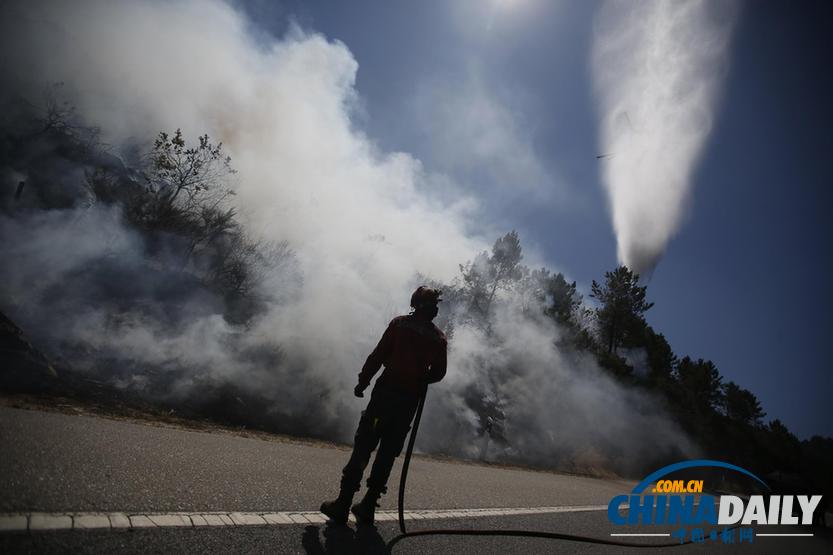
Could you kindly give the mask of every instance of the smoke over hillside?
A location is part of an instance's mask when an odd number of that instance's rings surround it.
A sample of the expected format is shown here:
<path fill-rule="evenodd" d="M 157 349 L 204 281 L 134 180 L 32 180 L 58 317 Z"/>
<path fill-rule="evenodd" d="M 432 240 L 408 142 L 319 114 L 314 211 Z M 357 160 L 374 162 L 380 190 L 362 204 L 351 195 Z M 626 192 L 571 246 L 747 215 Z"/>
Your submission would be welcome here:
<path fill-rule="evenodd" d="M 192 400 L 226 383 L 260 401 L 256 406 L 241 400 L 242 410 L 257 411 L 286 431 L 349 440 L 362 405 L 351 394 L 357 373 L 390 318 L 407 310 L 407 298 L 423 277 L 451 284 L 463 263 L 487 246 L 495 232 L 476 218 L 476 199 L 442 203 L 425 193 L 430 176 L 411 155 L 383 152 L 350 121 L 358 65 L 346 45 L 296 29 L 281 40 L 254 39 L 250 21 L 224 2 L 101 2 L 7 3 L 2 9 L 5 132 L 28 142 L 4 144 L 0 308 L 67 364 L 152 398 Z M 602 467 L 627 470 L 645 459 L 693 449 L 651 398 L 624 388 L 599 371 L 591 357 L 559 351 L 552 339 L 562 333 L 553 322 L 530 317 L 521 299 L 505 293 L 494 303 L 494 326 L 488 334 L 448 309 L 441 317 L 453 330 L 447 380 L 432 390 L 420 443 L 423 450 L 580 468 L 580 456 Z M 133 165 L 160 130 L 184 129 L 190 145 L 203 131 L 223 143 L 237 173 L 228 177 L 240 225 L 253 243 L 273 245 L 273 258 L 261 267 L 255 293 L 259 307 L 244 324 L 227 317 L 227 300 L 203 283 L 201 268 L 176 264 L 177 240 L 164 233 L 151 250 L 147 238 L 126 223 L 122 206 L 100 202 L 88 192 L 93 167 L 109 164 L 122 182 L 130 183 Z M 34 140 L 23 122 L 20 98 L 38 106 L 47 84 L 56 82 L 82 124 L 98 127 L 111 153 L 93 161 L 50 139 Z M 485 379 L 485 360 L 504 369 L 499 378 L 489 377 L 505 406 L 507 446 L 484 448 L 467 390 Z M 11 200 L 21 180 L 27 184 L 20 202 Z M 51 198 L 48 211 L 31 199 Z"/>
<path fill-rule="evenodd" d="M 720 87 L 726 65 L 725 55 L 737 9 L 734 3 L 695 0 L 659 2 L 608 2 L 598 16 L 592 66 L 599 102 L 603 178 L 609 197 L 620 262 L 640 273 L 652 269 L 679 228 L 691 193 L 691 177 L 713 125 Z"/>

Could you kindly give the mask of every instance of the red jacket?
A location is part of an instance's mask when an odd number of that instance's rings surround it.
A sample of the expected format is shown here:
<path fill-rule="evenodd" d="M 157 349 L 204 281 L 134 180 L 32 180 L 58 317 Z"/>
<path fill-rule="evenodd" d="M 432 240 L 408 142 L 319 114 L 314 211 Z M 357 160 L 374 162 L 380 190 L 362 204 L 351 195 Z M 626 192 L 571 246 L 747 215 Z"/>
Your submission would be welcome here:
<path fill-rule="evenodd" d="M 439 328 L 431 322 L 417 319 L 412 315 L 395 317 L 390 323 L 377 346 L 369 356 L 359 375 L 359 384 L 365 389 L 384 363 L 385 369 L 376 384 L 420 396 L 424 384 L 438 382 L 445 376 L 447 363 L 447 339 Z"/>

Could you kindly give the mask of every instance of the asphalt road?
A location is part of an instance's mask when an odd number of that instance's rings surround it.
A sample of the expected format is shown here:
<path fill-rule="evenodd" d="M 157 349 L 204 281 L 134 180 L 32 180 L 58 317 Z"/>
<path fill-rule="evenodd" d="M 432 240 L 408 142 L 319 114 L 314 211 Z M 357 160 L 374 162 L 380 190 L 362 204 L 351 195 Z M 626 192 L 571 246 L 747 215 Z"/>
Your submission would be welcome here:
<path fill-rule="evenodd" d="M 396 523 L 380 523 L 376 530 L 328 525 L 310 525 L 232 528 L 172 529 L 113 531 L 52 532 L 36 534 L 0 534 L 0 553 L 297 553 L 314 555 L 348 553 L 365 554 L 384 553 L 384 543 L 398 534 Z M 393 554 L 447 553 L 481 555 L 495 553 L 505 554 L 566 553 L 605 555 L 616 553 L 662 553 L 689 555 L 711 553 L 748 555 L 762 553 L 781 554 L 785 553 L 830 554 L 833 539 L 827 531 L 812 538 L 756 538 L 753 543 L 726 545 L 709 542 L 658 549 L 612 547 L 532 538 L 431 536 L 406 539 L 394 547 Z M 410 528 L 419 529 L 434 525 L 438 527 L 537 530 L 604 537 L 609 529 L 604 513 L 573 513 L 566 514 L 524 517 L 461 519 L 457 521 L 426 521 Z M 653 540 L 645 539 L 643 543 L 650 544 Z"/>
<path fill-rule="evenodd" d="M 334 496 L 340 469 L 350 453 L 343 447 L 278 440 L 270 441 L 241 437 L 226 433 L 206 433 L 125 421 L 0 407 L 0 512 L 122 511 L 127 512 L 265 511 L 315 510 L 323 499 Z M 385 542 L 398 534 L 396 522 L 382 522 L 374 531 L 326 525 L 298 525 L 132 530 L 63 531 L 0 534 L 0 552 L 144 553 L 148 552 L 221 553 L 379 553 Z M 633 483 L 442 461 L 417 456 L 411 463 L 407 507 L 424 509 L 606 505 L 613 495 L 631 490 Z M 640 550 L 531 539 L 438 536 L 408 539 L 398 545 L 395 553 L 530 553 L 560 551 L 580 553 L 609 553 Z M 504 528 L 540 530 L 606 538 L 612 529 L 603 511 L 577 513 L 428 520 L 409 523 L 409 528 Z M 711 552 L 778 553 L 790 550 L 830 553 L 833 541 L 825 529 L 812 538 L 756 538 L 754 545 L 691 545 L 659 550 L 677 553 Z M 393 491 L 383 498 L 382 509 L 395 509 L 396 496 Z M 395 486 L 400 471 L 395 468 L 391 482 Z"/>
<path fill-rule="evenodd" d="M 229 511 L 316 510 L 322 500 L 336 495 L 342 467 L 350 455 L 345 447 L 252 439 L 224 433 L 207 433 L 99 418 L 0 407 L 0 512 L 27 510 L 50 511 Z M 441 461 L 414 456 L 409 473 L 408 502 L 409 508 L 468 508 L 606 504 L 613 495 L 631 489 L 632 483 Z M 396 496 L 390 493 L 382 498 L 382 508 L 396 509 Z M 395 487 L 400 468 L 397 464 L 390 477 Z"/>

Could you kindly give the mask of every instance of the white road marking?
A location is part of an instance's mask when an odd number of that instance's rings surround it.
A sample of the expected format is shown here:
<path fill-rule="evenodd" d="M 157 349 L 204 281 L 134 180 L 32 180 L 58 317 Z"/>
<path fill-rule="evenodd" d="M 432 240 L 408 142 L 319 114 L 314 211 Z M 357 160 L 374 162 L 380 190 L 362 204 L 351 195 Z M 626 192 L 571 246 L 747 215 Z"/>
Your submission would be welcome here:
<path fill-rule="evenodd" d="M 327 519 L 318 511 L 256 512 L 132 513 L 122 511 L 118 512 L 74 513 L 10 513 L 0 514 L 0 533 L 15 532 L 59 530 L 118 529 L 223 526 L 257 526 L 311 524 L 323 524 Z M 607 505 L 575 506 L 455 509 L 429 509 L 404 511 L 405 520 L 449 519 L 494 516 L 510 516 L 574 512 L 607 511 Z M 398 511 L 376 511 L 377 521 L 394 521 L 398 519 Z M 354 517 L 350 514 L 350 521 L 355 522 Z"/>
<path fill-rule="evenodd" d="M 73 517 L 73 529 L 79 529 L 109 528 L 112 526 L 108 515 L 86 514 L 88 515 L 78 515 Z"/>
<path fill-rule="evenodd" d="M 206 514 L 198 515 L 205 521 L 207 526 L 226 526 L 226 522 L 217 514 L 212 515 Z"/>
<path fill-rule="evenodd" d="M 631 536 L 643 538 L 667 538 L 672 536 L 670 532 L 667 534 L 611 534 L 611 536 L 626 536 L 631 537 Z"/>
<path fill-rule="evenodd" d="M 815 535 L 812 533 L 759 533 L 754 535 L 757 537 L 812 537 Z"/>
<path fill-rule="evenodd" d="M 27 524 L 28 518 L 26 515 L 9 515 L 4 518 L 0 518 L 0 532 L 24 530 L 28 528 Z"/>
<path fill-rule="evenodd" d="M 29 530 L 36 531 L 45 530 L 72 529 L 72 517 L 65 514 L 48 514 L 38 513 L 29 515 Z"/>
<path fill-rule="evenodd" d="M 262 525 L 267 523 L 260 515 L 251 513 L 245 513 L 236 512 L 228 514 L 230 518 L 231 518 L 235 525 Z"/>
<path fill-rule="evenodd" d="M 152 528 L 156 526 L 147 516 L 140 515 L 129 516 L 129 520 L 132 528 Z M 31 531 L 31 525 L 30 528 Z"/>
<path fill-rule="evenodd" d="M 130 521 L 127 515 L 122 513 L 112 513 L 108 515 L 110 522 L 111 528 L 130 528 L 131 526 Z"/>

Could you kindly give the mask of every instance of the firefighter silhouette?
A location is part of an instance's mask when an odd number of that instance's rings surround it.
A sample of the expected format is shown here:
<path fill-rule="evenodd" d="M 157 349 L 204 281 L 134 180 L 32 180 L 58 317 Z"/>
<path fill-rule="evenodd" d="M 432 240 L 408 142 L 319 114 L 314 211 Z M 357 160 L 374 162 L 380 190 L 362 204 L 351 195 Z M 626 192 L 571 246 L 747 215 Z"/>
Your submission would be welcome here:
<path fill-rule="evenodd" d="M 437 315 L 441 291 L 421 286 L 413 293 L 411 300 L 412 314 L 395 317 L 389 324 L 377 346 L 368 357 L 359 375 L 354 394 L 360 398 L 373 377 L 383 365 L 385 369 L 376 382 L 366 409 L 362 413 L 355 436 L 352 454 L 342 472 L 339 496 L 335 500 L 322 503 L 320 511 L 337 523 L 346 523 L 351 510 L 359 525 L 373 525 L 378 500 L 387 490 L 386 485 L 395 459 L 401 452 L 421 396 L 428 384 L 440 381 L 446 375 L 447 353 L 447 339 L 432 321 Z M 366 483 L 367 489 L 365 496 L 359 503 L 350 508 L 354 494 L 359 490 L 362 477 L 371 455 L 378 445 L 378 450 Z"/>

